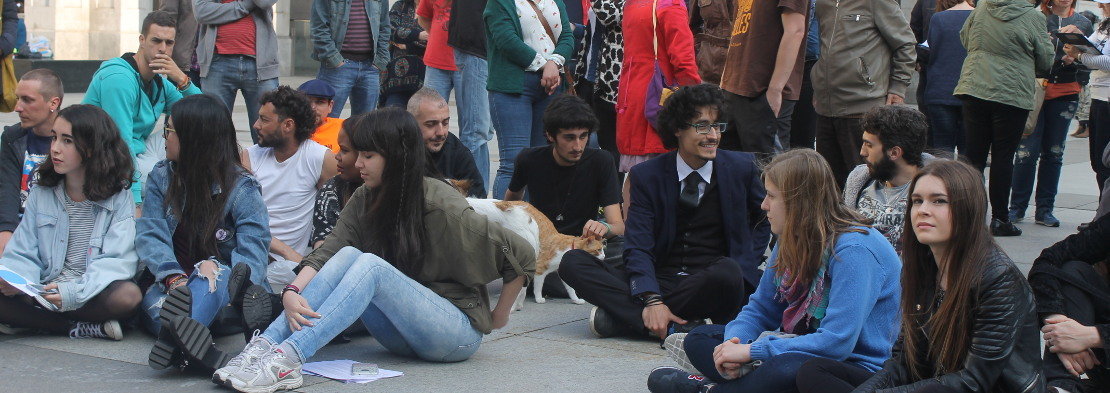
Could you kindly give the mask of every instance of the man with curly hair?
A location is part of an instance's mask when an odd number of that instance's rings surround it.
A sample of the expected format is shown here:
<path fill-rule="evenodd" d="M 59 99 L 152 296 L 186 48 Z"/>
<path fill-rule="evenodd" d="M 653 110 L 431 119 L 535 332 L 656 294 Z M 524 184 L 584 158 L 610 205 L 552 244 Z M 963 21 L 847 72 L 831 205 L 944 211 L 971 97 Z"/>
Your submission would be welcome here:
<path fill-rule="evenodd" d="M 637 165 L 629 172 L 630 199 L 625 230 L 624 268 L 615 268 L 573 251 L 564 256 L 559 273 L 584 299 L 597 306 L 590 312 L 589 327 L 600 338 L 624 333 L 649 334 L 661 339 L 672 333 L 686 331 L 707 318 L 717 321 L 731 321 L 736 315 L 763 275 L 758 269 L 769 238 L 769 227 L 760 208 L 765 195 L 759 170 L 752 153 L 717 150 L 721 135 L 727 128 L 724 95 L 717 86 L 701 84 L 681 88 L 669 98 L 659 116 L 657 131 L 665 147 L 672 151 Z"/>
<path fill-rule="evenodd" d="M 337 162 L 327 148 L 310 139 L 316 126 L 317 116 L 307 96 L 287 86 L 281 86 L 276 90 L 264 93 L 260 99 L 259 119 L 252 125 L 258 132 L 258 144 L 248 148 L 244 163 L 254 174 L 261 186 L 263 198 L 269 213 L 269 224 L 272 236 L 270 250 L 272 259 L 299 262 L 310 248 L 309 240 L 312 233 L 312 216 L 317 190 L 337 173 Z"/>

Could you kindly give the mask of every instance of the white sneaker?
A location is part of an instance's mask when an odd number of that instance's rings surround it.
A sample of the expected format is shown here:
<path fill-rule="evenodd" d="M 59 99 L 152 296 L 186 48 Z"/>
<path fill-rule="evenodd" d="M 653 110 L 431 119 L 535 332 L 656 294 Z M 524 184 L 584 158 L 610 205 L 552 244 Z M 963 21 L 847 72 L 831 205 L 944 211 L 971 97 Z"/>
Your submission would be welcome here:
<path fill-rule="evenodd" d="M 677 364 L 679 368 L 693 375 L 702 375 L 690 362 L 688 357 L 684 349 L 684 339 L 688 333 L 675 333 L 666 337 L 663 344 L 669 358 Z"/>
<path fill-rule="evenodd" d="M 272 344 L 266 339 L 261 336 L 259 330 L 256 329 L 251 339 L 243 350 L 229 361 L 225 366 L 216 370 L 213 375 L 212 380 L 214 383 L 230 387 L 227 383 L 229 377 L 233 374 L 238 372 L 244 367 L 256 362 L 264 355 L 273 350 Z"/>
<path fill-rule="evenodd" d="M 101 323 L 85 322 L 75 322 L 69 333 L 70 338 L 101 338 L 110 339 L 116 341 L 120 341 L 123 337 L 122 330 L 118 322 L 114 320 Z"/>
<path fill-rule="evenodd" d="M 279 347 L 265 354 L 255 362 L 247 365 L 237 372 L 230 375 L 227 380 L 230 387 L 238 391 L 248 393 L 272 393 L 278 390 L 286 390 L 300 388 L 303 383 L 303 377 L 301 371 L 302 364 L 283 353 Z"/>

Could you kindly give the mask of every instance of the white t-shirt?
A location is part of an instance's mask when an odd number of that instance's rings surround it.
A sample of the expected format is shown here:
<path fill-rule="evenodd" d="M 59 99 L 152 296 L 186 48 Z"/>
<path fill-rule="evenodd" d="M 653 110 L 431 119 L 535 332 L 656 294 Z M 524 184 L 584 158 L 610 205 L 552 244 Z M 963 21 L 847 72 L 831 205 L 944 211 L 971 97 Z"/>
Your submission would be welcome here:
<path fill-rule="evenodd" d="M 272 237 L 281 241 L 303 256 L 307 253 L 312 232 L 312 216 L 317 188 L 327 148 L 311 140 L 305 140 L 294 155 L 282 162 L 277 162 L 272 149 L 255 145 L 248 148 L 251 167 L 261 187 L 261 193 L 269 214 L 269 225 Z"/>

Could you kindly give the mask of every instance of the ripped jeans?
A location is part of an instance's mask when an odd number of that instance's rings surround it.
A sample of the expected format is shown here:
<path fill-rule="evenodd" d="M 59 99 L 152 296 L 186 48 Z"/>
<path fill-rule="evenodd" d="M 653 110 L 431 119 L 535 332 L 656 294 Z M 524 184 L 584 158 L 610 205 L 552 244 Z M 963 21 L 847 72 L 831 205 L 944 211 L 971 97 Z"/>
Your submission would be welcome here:
<path fill-rule="evenodd" d="M 1023 217 L 1029 205 L 1036 177 L 1036 210 L 1038 218 L 1043 214 L 1052 212 L 1061 174 L 1064 146 L 1070 124 L 1079 103 L 1074 99 L 1054 99 L 1044 101 L 1036 127 L 1030 135 L 1023 135 L 1015 155 L 1011 198 L 1009 207 L 1011 215 Z"/>
<path fill-rule="evenodd" d="M 195 269 L 188 279 L 187 284 L 191 292 L 191 318 L 206 326 L 211 324 L 221 309 L 230 302 L 227 284 L 230 274 L 230 270 L 226 265 L 218 264 L 214 287 L 207 277 L 201 275 L 199 267 Z M 163 284 L 159 282 L 151 286 L 144 296 L 141 305 L 143 311 L 140 317 L 144 326 L 148 331 L 157 336 L 161 326 L 160 313 L 162 304 L 167 295 Z"/>

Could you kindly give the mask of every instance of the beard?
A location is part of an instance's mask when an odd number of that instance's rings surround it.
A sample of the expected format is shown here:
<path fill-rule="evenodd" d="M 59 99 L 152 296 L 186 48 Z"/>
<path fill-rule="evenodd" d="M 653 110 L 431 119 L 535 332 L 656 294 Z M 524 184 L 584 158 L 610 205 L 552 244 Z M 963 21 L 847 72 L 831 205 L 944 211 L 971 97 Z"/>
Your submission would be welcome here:
<path fill-rule="evenodd" d="M 898 171 L 898 167 L 895 161 L 891 160 L 888 156 L 884 154 L 879 162 L 875 164 L 867 163 L 872 178 L 881 182 L 887 182 L 897 175 Z"/>
<path fill-rule="evenodd" d="M 261 133 L 258 133 L 258 140 L 257 144 L 261 147 L 272 148 L 278 149 L 284 147 L 286 141 L 276 136 L 272 137 L 268 137 Z"/>

